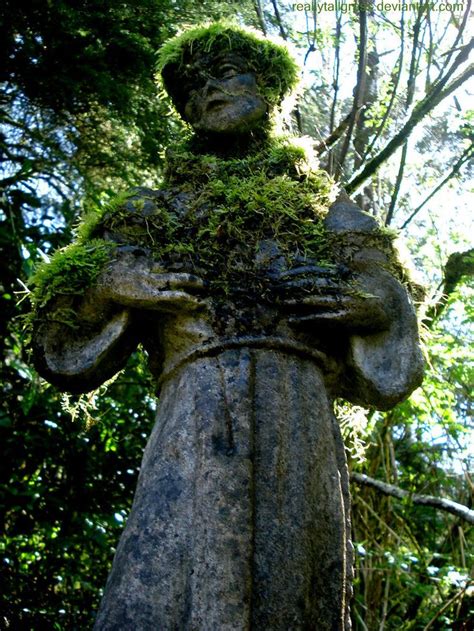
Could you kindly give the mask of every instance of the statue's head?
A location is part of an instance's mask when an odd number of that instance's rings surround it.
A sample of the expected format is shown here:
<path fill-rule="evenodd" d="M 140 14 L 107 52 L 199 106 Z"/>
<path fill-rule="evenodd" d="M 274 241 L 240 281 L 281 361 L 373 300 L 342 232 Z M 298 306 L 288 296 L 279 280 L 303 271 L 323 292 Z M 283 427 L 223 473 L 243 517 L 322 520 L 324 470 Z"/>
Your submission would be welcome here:
<path fill-rule="evenodd" d="M 197 131 L 212 134 L 244 134 L 260 127 L 297 84 L 299 68 L 285 46 L 263 37 L 256 32 L 226 23 L 216 23 L 188 30 L 168 41 L 159 52 L 158 67 L 165 87 L 181 117 Z"/>

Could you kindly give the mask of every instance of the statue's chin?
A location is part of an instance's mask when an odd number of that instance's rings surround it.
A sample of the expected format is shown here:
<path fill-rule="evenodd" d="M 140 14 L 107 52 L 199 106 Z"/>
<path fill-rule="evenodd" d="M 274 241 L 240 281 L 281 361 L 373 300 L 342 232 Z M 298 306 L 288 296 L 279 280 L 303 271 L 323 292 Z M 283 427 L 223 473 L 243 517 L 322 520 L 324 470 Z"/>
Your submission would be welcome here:
<path fill-rule="evenodd" d="M 215 134 L 240 134 L 249 132 L 261 126 L 266 117 L 267 107 L 264 101 L 259 98 L 247 99 L 239 99 L 237 102 L 209 104 L 199 118 L 200 119 L 191 122 L 194 129 L 200 132 Z"/>

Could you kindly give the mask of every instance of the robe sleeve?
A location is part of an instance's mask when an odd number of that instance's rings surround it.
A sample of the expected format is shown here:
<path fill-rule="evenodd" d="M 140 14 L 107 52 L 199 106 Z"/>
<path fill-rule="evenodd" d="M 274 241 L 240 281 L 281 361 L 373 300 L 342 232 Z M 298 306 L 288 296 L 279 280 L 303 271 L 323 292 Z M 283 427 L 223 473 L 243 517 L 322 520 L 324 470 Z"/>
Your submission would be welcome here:
<path fill-rule="evenodd" d="M 105 266 L 100 278 L 92 287 L 85 286 L 83 295 L 58 295 L 35 315 L 32 338 L 33 362 L 40 375 L 59 389 L 75 393 L 85 392 L 95 389 L 122 369 L 131 353 L 135 350 L 144 333 L 139 311 L 150 308 L 151 302 L 164 293 L 161 287 L 154 292 L 146 291 L 144 285 L 152 266 L 145 249 L 133 245 L 133 234 L 144 232 L 147 216 L 153 213 L 161 202 L 164 192 L 137 187 L 119 204 L 117 216 L 122 220 L 114 219 L 112 211 L 108 211 L 94 228 L 91 237 L 115 243 L 117 247 L 110 259 L 122 260 L 122 267 L 114 275 L 108 272 L 109 265 Z M 61 321 L 61 313 L 75 314 L 69 323 Z M 164 296 L 159 306 L 172 300 Z"/>
<path fill-rule="evenodd" d="M 325 221 L 327 229 L 338 235 L 351 251 L 351 267 L 361 275 L 363 282 L 363 290 L 382 299 L 390 322 L 388 328 L 378 332 L 350 335 L 347 354 L 345 359 L 344 378 L 341 384 L 341 396 L 354 403 L 384 409 L 389 409 L 407 397 L 422 382 L 424 363 L 420 345 L 416 313 L 411 296 L 406 286 L 391 273 L 387 253 L 376 247 L 376 238 L 371 242 L 370 235 L 380 234 L 380 229 L 375 218 L 361 210 L 343 193 L 330 209 Z M 397 257 L 394 249 L 390 256 Z"/>
<path fill-rule="evenodd" d="M 85 392 L 96 388 L 123 368 L 129 356 L 140 342 L 147 338 L 150 320 L 145 314 L 156 313 L 152 318 L 155 328 L 165 315 L 192 311 L 205 307 L 205 301 L 202 296 L 205 286 L 205 282 L 192 274 L 169 272 L 144 252 L 135 247 L 118 247 L 91 287 L 85 287 L 83 294 L 73 296 L 61 295 L 50 301 L 37 317 L 33 329 L 33 355 L 36 368 L 42 376 L 60 389 L 72 392 Z M 61 314 L 76 312 L 72 323 L 61 322 Z M 159 355 L 159 349 L 155 348 L 154 353 Z"/>
<path fill-rule="evenodd" d="M 132 315 L 129 309 L 121 309 L 104 315 L 97 324 L 92 325 L 86 321 L 74 328 L 53 319 L 39 320 L 34 326 L 32 342 L 34 364 L 40 375 L 61 390 L 76 393 L 83 393 L 97 388 L 123 368 L 128 358 L 138 344 L 136 329 L 132 324 Z"/>

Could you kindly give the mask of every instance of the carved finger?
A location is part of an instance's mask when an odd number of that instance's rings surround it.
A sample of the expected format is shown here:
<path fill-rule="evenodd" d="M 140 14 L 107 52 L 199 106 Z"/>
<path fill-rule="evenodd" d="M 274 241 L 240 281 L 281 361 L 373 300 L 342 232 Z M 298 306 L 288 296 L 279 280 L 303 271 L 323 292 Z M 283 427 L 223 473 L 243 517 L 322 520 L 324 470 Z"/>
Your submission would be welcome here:
<path fill-rule="evenodd" d="M 148 285 L 142 286 L 127 287 L 125 291 L 121 291 L 119 287 L 112 290 L 111 294 L 111 298 L 123 305 L 138 309 L 156 310 L 166 312 L 175 312 L 181 310 L 194 310 L 202 308 L 206 305 L 205 301 L 183 291 L 157 288 L 152 288 Z"/>
<path fill-rule="evenodd" d="M 174 313 L 178 311 L 187 310 L 196 310 L 204 308 L 206 304 L 205 300 L 198 298 L 183 291 L 175 290 L 166 290 L 164 291 L 160 291 L 158 295 L 149 302 L 148 305 L 144 305 L 146 308 L 158 310 L 164 312 Z"/>
<path fill-rule="evenodd" d="M 329 294 L 323 295 L 314 294 L 302 297 L 285 300 L 282 307 L 290 312 L 290 321 L 294 324 L 308 322 L 315 323 L 317 322 L 338 323 L 356 330 L 381 330 L 387 327 L 390 321 L 383 303 L 379 297 L 373 296 L 361 296 L 345 293 Z"/>
<path fill-rule="evenodd" d="M 207 285 L 206 281 L 195 275 L 187 273 L 165 273 L 157 276 L 153 275 L 149 277 L 158 283 L 158 286 L 171 289 L 183 289 L 204 290 Z"/>
<path fill-rule="evenodd" d="M 348 309 L 350 305 L 353 305 L 354 301 L 353 297 L 350 296 L 337 294 L 338 295 L 311 295 L 299 298 L 285 300 L 283 306 L 289 309 L 310 308 L 330 309 L 333 310 L 344 308 Z"/>
<path fill-rule="evenodd" d="M 341 310 L 328 312 L 311 313 L 304 315 L 297 315 L 289 317 L 288 322 L 293 325 L 297 324 L 316 323 L 318 322 L 328 324 L 334 324 L 349 323 L 353 317 L 350 310 L 342 309 Z"/>
<path fill-rule="evenodd" d="M 278 277 L 280 279 L 291 278 L 298 276 L 309 275 L 327 277 L 334 277 L 338 275 L 338 270 L 334 267 L 325 267 L 314 265 L 305 265 L 299 267 L 288 270 L 279 274 Z"/>
<path fill-rule="evenodd" d="M 341 285 L 328 278 L 300 278 L 277 285 L 274 290 L 280 293 L 293 293 L 297 290 L 303 290 L 322 293 L 333 292 L 338 292 L 342 291 Z"/>

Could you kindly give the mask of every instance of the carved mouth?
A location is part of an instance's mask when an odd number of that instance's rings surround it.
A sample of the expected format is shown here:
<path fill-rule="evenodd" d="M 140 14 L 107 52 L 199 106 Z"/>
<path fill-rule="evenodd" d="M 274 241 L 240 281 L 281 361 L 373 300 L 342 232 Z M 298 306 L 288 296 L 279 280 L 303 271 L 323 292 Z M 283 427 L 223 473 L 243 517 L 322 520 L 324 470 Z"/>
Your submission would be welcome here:
<path fill-rule="evenodd" d="M 207 102 L 206 107 L 207 110 L 220 108 L 228 104 L 229 103 L 229 99 L 221 97 L 216 97 L 211 99 Z"/>

